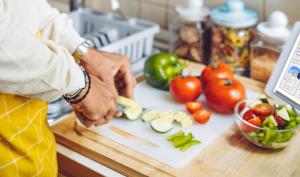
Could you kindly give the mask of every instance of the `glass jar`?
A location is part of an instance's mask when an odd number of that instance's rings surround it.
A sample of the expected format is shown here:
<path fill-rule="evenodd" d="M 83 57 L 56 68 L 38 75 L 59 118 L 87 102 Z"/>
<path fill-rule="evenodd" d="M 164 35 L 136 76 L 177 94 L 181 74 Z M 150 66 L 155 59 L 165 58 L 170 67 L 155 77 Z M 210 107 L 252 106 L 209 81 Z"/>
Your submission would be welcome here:
<path fill-rule="evenodd" d="M 186 5 L 182 6 L 177 6 L 175 9 L 176 14 L 172 15 L 169 26 L 170 35 L 169 42 L 169 51 L 175 53 L 180 57 L 184 59 L 188 59 L 195 62 L 202 63 L 207 63 L 209 57 L 210 45 L 210 35 L 209 20 L 208 16 L 209 12 L 209 9 L 203 6 L 202 0 L 188 0 Z"/>
<path fill-rule="evenodd" d="M 242 0 L 225 0 L 225 5 L 217 7 L 212 10 L 212 19 L 214 23 L 212 33 L 211 63 L 223 62 L 227 64 L 232 68 L 235 73 L 240 74 L 248 75 L 249 71 L 250 51 L 250 43 L 255 39 L 256 31 L 254 27 L 258 20 L 256 11 L 245 6 Z"/>
<path fill-rule="evenodd" d="M 267 82 L 276 64 L 278 58 L 282 50 L 282 49 L 290 34 L 290 30 L 288 27 L 288 21 L 287 16 L 283 13 L 279 11 L 274 11 L 270 16 L 268 21 L 260 23 L 257 27 L 258 35 L 257 39 L 251 43 L 251 53 L 250 70 L 250 74 L 251 78 L 264 82 Z"/>

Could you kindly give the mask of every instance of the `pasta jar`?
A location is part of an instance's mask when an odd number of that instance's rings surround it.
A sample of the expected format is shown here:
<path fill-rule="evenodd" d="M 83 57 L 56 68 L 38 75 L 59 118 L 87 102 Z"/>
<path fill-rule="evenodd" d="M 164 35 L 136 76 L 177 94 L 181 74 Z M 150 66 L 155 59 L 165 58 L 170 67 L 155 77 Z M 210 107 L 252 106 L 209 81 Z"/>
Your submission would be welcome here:
<path fill-rule="evenodd" d="M 278 58 L 282 50 L 283 46 L 289 37 L 291 32 L 288 26 L 288 18 L 283 12 L 279 11 L 274 11 L 276 12 L 272 12 L 268 19 L 268 21 L 259 23 L 257 27 L 258 36 L 256 40 L 251 43 L 251 53 L 250 70 L 250 74 L 251 78 L 264 82 L 267 82 L 276 64 Z"/>
<path fill-rule="evenodd" d="M 179 57 L 201 63 L 206 63 L 209 57 L 210 49 L 209 45 L 210 41 L 209 27 L 208 23 L 209 19 L 209 9 L 203 5 L 203 0 L 188 0 L 186 4 L 175 7 L 175 11 L 170 18 L 169 29 L 170 33 L 169 44 L 169 51 L 174 53 L 178 55 Z"/>
<path fill-rule="evenodd" d="M 221 6 L 217 7 L 213 9 L 211 14 L 214 24 L 212 32 L 212 51 L 211 62 L 223 62 L 227 64 L 232 68 L 235 73 L 248 75 L 249 71 L 250 51 L 250 45 L 251 41 L 255 38 L 255 26 L 258 20 L 257 12 L 249 7 L 245 7 L 245 5 L 242 0 L 225 0 L 225 4 Z"/>

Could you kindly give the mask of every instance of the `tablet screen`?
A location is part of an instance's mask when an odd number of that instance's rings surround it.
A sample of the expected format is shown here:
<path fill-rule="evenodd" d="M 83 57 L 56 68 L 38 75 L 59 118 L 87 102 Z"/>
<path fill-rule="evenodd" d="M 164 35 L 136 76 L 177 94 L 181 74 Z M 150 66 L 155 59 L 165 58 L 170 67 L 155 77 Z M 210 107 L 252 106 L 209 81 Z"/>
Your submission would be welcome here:
<path fill-rule="evenodd" d="M 286 62 L 283 70 L 274 89 L 274 93 L 280 97 L 284 99 L 294 103 L 295 104 L 300 105 L 300 34 L 298 34 L 296 41 L 288 57 L 287 62 Z"/>

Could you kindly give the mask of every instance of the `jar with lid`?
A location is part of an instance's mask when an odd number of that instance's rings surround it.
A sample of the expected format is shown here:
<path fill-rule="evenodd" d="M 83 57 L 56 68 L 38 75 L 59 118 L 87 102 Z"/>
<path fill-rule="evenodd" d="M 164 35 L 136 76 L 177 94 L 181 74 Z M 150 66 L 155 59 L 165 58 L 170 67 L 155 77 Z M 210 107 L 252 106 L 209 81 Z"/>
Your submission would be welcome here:
<path fill-rule="evenodd" d="M 212 46 L 211 63 L 223 62 L 227 64 L 232 68 L 235 73 L 239 74 L 248 75 L 249 73 L 250 49 L 250 43 L 254 40 L 255 36 L 255 26 L 258 20 L 258 16 L 256 11 L 248 7 L 246 7 L 242 0 L 225 0 L 225 4 L 217 7 L 212 10 L 211 16 L 214 24 L 212 32 Z"/>
<path fill-rule="evenodd" d="M 188 0 L 186 4 L 175 7 L 175 14 L 173 13 L 170 17 L 169 30 L 170 34 L 169 43 L 169 51 L 174 53 L 178 55 L 179 57 L 201 63 L 206 63 L 209 57 L 210 45 L 210 35 L 208 19 L 209 15 L 209 9 L 203 5 L 203 0 Z"/>
<path fill-rule="evenodd" d="M 251 43 L 251 53 L 250 70 L 250 74 L 251 78 L 264 82 L 267 82 L 276 64 L 278 58 L 282 50 L 283 46 L 289 37 L 291 32 L 288 26 L 288 18 L 283 12 L 279 11 L 275 11 L 270 14 L 268 21 L 259 23 L 257 27 L 258 36 L 256 40 Z"/>

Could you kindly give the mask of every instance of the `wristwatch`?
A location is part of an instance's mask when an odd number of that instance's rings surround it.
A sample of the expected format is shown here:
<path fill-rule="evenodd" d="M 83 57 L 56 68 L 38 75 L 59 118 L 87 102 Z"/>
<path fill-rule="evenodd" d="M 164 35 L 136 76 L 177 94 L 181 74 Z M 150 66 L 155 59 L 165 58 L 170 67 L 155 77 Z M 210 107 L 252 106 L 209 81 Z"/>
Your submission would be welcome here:
<path fill-rule="evenodd" d="M 94 48 L 94 46 L 93 42 L 89 40 L 85 40 L 84 42 L 79 45 L 73 54 L 73 56 L 76 62 L 79 63 L 81 58 L 87 53 L 89 49 Z"/>

